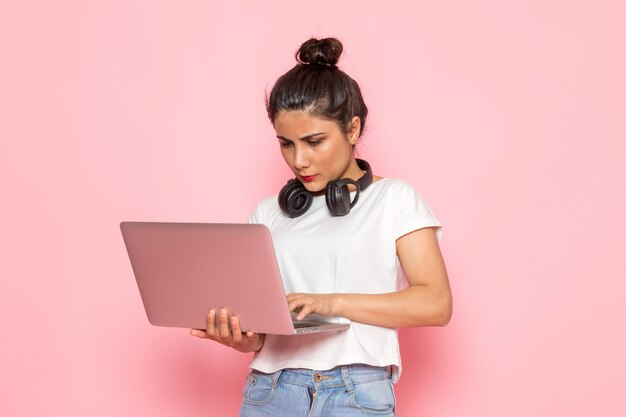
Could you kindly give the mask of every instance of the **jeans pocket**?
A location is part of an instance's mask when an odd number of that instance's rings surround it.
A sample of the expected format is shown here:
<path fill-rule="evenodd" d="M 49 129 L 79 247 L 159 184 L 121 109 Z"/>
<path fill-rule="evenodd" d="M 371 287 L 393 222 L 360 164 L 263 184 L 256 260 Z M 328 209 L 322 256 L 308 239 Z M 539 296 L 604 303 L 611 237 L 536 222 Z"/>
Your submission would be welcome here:
<path fill-rule="evenodd" d="M 272 377 L 271 375 L 262 374 L 253 372 L 247 378 L 243 391 L 243 401 L 249 404 L 256 405 L 261 405 L 265 404 L 271 400 L 275 392 L 276 388 L 273 384 Z"/>
<path fill-rule="evenodd" d="M 354 385 L 354 392 L 352 398 L 352 405 L 365 413 L 372 414 L 393 414 L 395 411 L 395 406 L 396 402 L 393 385 L 389 379 L 383 379 L 375 381 Z"/>

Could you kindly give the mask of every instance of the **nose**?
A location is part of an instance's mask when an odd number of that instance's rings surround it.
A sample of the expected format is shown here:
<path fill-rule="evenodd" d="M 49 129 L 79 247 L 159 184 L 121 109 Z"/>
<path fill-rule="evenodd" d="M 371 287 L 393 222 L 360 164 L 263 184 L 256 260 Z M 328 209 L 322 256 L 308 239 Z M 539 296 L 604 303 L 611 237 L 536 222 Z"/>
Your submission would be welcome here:
<path fill-rule="evenodd" d="M 295 146 L 294 149 L 294 167 L 299 170 L 306 168 L 310 165 L 310 161 L 307 153 L 306 150 L 301 147 Z"/>

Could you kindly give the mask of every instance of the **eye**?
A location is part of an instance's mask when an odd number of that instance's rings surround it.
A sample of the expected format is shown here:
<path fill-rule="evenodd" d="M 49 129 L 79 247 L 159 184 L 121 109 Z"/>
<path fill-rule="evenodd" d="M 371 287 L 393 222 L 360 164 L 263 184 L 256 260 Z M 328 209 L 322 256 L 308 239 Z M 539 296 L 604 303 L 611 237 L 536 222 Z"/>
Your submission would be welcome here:
<path fill-rule="evenodd" d="M 293 143 L 289 141 L 279 141 L 280 146 L 281 148 L 285 148 L 291 146 Z"/>
<path fill-rule="evenodd" d="M 320 140 L 310 140 L 309 139 L 308 144 L 314 147 L 320 144 L 321 144 L 322 141 Z"/>

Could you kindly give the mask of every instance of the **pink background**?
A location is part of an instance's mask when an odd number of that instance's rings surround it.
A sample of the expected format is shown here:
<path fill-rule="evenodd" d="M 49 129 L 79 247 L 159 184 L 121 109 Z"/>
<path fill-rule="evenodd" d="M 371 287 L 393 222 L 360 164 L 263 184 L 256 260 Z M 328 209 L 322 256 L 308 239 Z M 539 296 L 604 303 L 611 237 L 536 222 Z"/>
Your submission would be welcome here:
<path fill-rule="evenodd" d="M 347 48 L 340 65 L 360 83 L 372 114 L 360 151 L 379 175 L 405 178 L 420 190 L 445 226 L 443 245 L 455 297 L 455 313 L 449 327 L 401 330 L 405 372 L 397 388 L 400 416 L 626 416 L 626 265 L 626 62 L 624 58 L 626 5 L 621 1 L 472 1 L 363 2 L 359 1 L 82 1 L 1 0 L 0 5 L 0 301 L 0 416 L 199 416 L 236 414 L 249 357 L 189 336 L 186 330 L 155 328 L 147 323 L 118 228 L 120 220 L 207 221 L 243 221 L 259 199 L 276 192 L 289 177 L 264 110 L 263 95 L 277 77 L 294 64 L 293 53 L 308 36 L 338 36 Z"/>

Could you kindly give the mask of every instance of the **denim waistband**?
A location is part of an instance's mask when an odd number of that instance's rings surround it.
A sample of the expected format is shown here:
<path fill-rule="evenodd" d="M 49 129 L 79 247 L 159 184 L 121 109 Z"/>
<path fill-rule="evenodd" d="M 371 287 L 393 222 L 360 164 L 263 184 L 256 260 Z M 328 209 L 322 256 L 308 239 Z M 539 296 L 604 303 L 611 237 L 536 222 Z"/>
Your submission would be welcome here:
<path fill-rule="evenodd" d="M 349 391 L 353 391 L 353 385 L 391 378 L 391 367 L 381 367 L 359 364 L 348 365 L 340 366 L 327 370 L 296 369 L 290 368 L 284 369 L 271 374 L 262 374 L 268 376 L 272 379 L 273 385 L 280 382 L 313 387 L 319 389 L 342 386 L 346 386 Z M 259 371 L 253 370 L 253 374 L 261 374 Z"/>

